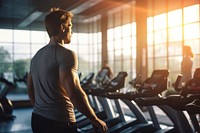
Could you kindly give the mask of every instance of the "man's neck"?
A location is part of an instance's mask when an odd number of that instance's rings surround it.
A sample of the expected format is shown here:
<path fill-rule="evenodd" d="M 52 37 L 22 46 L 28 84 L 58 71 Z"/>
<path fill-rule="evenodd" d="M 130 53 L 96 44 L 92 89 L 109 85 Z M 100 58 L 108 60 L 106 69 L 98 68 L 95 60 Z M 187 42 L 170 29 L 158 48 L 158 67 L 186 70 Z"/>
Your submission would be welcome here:
<path fill-rule="evenodd" d="M 64 41 L 58 37 L 56 36 L 52 36 L 50 39 L 49 44 L 57 44 L 64 45 Z"/>

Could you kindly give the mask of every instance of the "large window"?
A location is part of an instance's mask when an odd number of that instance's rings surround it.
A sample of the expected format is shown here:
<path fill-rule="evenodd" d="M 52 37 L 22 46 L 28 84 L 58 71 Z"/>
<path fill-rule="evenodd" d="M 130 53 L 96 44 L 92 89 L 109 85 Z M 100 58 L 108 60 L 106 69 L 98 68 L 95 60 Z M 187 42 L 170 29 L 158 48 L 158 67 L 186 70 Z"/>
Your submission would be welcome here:
<path fill-rule="evenodd" d="M 37 50 L 46 44 L 46 33 L 41 31 L 37 31 L 19 30 L 1 29 L 0 32 L 1 35 L 6 35 L 0 37 L 0 49 L 1 49 L 0 53 L 2 58 L 0 61 L 1 64 L 0 73 L 6 73 L 10 72 L 15 74 L 13 75 L 17 77 L 22 77 L 29 69 L 30 59 L 36 52 Z"/>
<path fill-rule="evenodd" d="M 182 51 L 182 47 L 185 45 L 190 45 L 195 55 L 194 60 L 193 70 L 198 67 L 200 66 L 199 57 L 199 53 L 200 45 L 199 41 L 200 37 L 200 33 L 199 12 L 199 4 L 195 4 L 195 5 L 183 7 L 184 8 L 177 9 L 164 13 L 156 15 L 152 17 L 148 17 L 147 22 L 147 36 L 148 44 L 148 71 L 150 75 L 154 69 L 167 68 L 170 70 L 170 77 L 172 82 L 174 82 L 176 77 L 181 71 Z"/>
<path fill-rule="evenodd" d="M 5 36 L 0 36 L 0 74 L 4 74 L 5 78 L 14 83 L 14 78 L 21 78 L 25 76 L 29 70 L 30 66 L 30 61 L 37 51 L 44 46 L 49 42 L 49 38 L 46 32 L 47 31 L 32 31 L 26 30 L 6 29 L 0 29 L 0 34 Z M 90 72 L 96 72 L 100 70 L 101 64 L 101 32 L 98 32 L 94 33 L 74 33 L 72 39 L 71 43 L 70 45 L 66 45 L 64 46 L 72 50 L 76 53 L 79 60 L 79 67 L 78 72 L 82 72 L 84 77 L 85 76 Z M 17 93 L 26 93 L 27 91 L 26 85 L 23 83 L 18 83 L 15 85 L 19 86 L 12 92 Z"/>
<path fill-rule="evenodd" d="M 86 31 L 83 33 L 79 33 L 78 28 L 75 32 L 77 33 L 73 33 L 72 40 L 70 45 L 65 45 L 70 49 L 71 49 L 76 52 L 78 57 L 79 63 L 79 72 L 82 73 L 82 78 L 84 78 L 88 73 L 93 72 L 96 74 L 101 69 L 102 57 L 102 34 L 100 31 L 100 20 L 99 16 L 97 17 L 91 18 L 91 21 L 85 28 Z"/>
<path fill-rule="evenodd" d="M 109 29 L 107 31 L 107 36 L 108 56 L 108 62 L 111 67 L 113 70 L 115 75 L 120 71 L 126 71 L 128 74 L 128 80 L 135 78 L 136 74 L 136 28 L 136 24 L 133 19 L 134 19 L 134 16 L 133 11 L 134 13 L 133 6 L 131 3 L 129 6 L 126 5 L 119 8 L 114 9 L 109 12 L 108 17 L 108 25 Z"/>
<path fill-rule="evenodd" d="M 5 36 L 0 36 L 0 73 L 4 75 L 5 78 L 14 83 L 14 79 L 17 79 L 22 78 L 26 75 L 29 70 L 31 57 L 37 52 L 37 50 L 44 46 L 47 42 L 46 40 L 47 36 L 46 32 L 40 31 L 19 30 L 5 29 L 0 29 L 0 34 Z M 26 92 L 27 88 L 25 87 L 21 87 L 17 86 L 17 88 L 12 92 L 22 93 Z M 23 83 L 24 85 L 22 86 L 27 86 Z M 16 85 L 20 85 L 18 84 L 16 83 Z"/>
<path fill-rule="evenodd" d="M 99 33 L 77 33 L 79 34 L 75 33 L 73 34 L 73 38 L 71 43 L 70 45 L 66 45 L 66 47 L 76 52 L 78 57 L 79 63 L 79 67 L 78 72 L 79 70 L 80 74 L 81 72 L 83 77 L 87 75 L 88 73 L 93 72 L 96 74 L 100 70 L 101 66 L 101 58 L 102 54 L 101 49 L 102 45 L 101 44 L 101 32 L 97 32 Z"/>

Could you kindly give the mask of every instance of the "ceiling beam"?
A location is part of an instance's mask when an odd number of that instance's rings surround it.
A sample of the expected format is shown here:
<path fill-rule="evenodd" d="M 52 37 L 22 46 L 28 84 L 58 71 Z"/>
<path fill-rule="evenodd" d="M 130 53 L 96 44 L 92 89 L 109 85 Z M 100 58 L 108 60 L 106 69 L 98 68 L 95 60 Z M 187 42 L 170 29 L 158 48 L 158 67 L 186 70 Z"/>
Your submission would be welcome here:
<path fill-rule="evenodd" d="M 33 12 L 26 17 L 25 18 L 18 26 L 22 28 L 25 28 L 26 27 L 33 22 L 43 14 L 43 13 L 39 11 L 35 11 Z"/>

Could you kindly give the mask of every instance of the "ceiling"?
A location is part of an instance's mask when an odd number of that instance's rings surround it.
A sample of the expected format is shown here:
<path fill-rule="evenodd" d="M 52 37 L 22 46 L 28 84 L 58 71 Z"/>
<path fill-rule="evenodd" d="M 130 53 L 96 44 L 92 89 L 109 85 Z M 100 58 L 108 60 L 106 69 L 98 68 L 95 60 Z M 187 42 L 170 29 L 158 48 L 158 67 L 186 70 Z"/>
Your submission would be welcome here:
<path fill-rule="evenodd" d="M 83 23 L 90 18 L 108 11 L 109 10 L 115 7 L 125 3 L 133 1 L 134 0 L 0 0 L 0 28 L 4 28 L 23 29 L 40 29 L 44 28 L 43 23 L 45 15 L 49 12 L 50 8 L 54 7 L 58 7 L 67 10 L 71 11 L 74 15 L 73 23 Z"/>

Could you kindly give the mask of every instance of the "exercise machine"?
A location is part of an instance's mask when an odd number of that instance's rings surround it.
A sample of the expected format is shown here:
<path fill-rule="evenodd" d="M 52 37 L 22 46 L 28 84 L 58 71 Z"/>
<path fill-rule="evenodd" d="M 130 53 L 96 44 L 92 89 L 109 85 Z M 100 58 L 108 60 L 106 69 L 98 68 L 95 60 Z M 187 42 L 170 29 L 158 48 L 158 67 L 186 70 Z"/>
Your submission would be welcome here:
<path fill-rule="evenodd" d="M 174 124 L 174 131 L 180 133 L 199 132 L 199 125 L 196 118 L 193 115 L 195 111 L 193 112 L 191 109 L 195 107 L 193 103 L 194 103 L 200 99 L 200 82 L 199 84 L 200 78 L 200 68 L 197 68 L 194 73 L 194 75 L 192 79 L 188 82 L 186 84 L 184 87 L 179 88 L 175 88 L 175 90 L 179 91 L 179 94 L 174 94 L 166 96 L 163 96 L 151 98 L 139 98 L 137 99 L 137 103 L 141 105 L 147 105 L 145 106 L 151 105 L 155 105 L 161 108 L 166 112 L 173 122 Z M 189 117 L 192 123 L 193 124 L 191 124 L 183 111 L 187 111 L 190 117 Z M 178 83 L 176 83 L 176 87 L 178 86 Z"/>
<path fill-rule="evenodd" d="M 138 82 L 135 82 L 134 81 L 133 87 L 136 87 L 135 91 L 128 92 L 124 93 L 114 92 L 116 93 L 108 93 L 107 96 L 112 99 L 120 99 L 126 103 L 133 103 L 131 104 L 133 105 L 128 107 L 136 114 L 137 119 L 139 119 L 139 120 L 143 118 L 144 120 L 136 124 L 133 122 L 127 126 L 121 131 L 119 131 L 124 133 L 147 132 L 154 132 L 160 130 L 157 119 L 155 119 L 155 113 L 152 106 L 148 107 L 149 112 L 152 119 L 153 124 L 149 123 L 144 116 L 141 115 L 138 110 L 140 109 L 132 109 L 133 107 L 135 108 L 138 106 L 135 102 L 135 99 L 139 97 L 149 97 L 156 96 L 160 94 L 167 89 L 167 85 L 168 81 L 169 70 L 166 69 L 162 70 L 155 70 L 153 71 L 151 76 L 148 78 L 142 83 L 139 80 L 134 80 Z"/>
<path fill-rule="evenodd" d="M 12 103 L 9 99 L 8 100 L 6 96 L 9 91 L 14 89 L 16 87 L 13 84 L 4 78 L 3 73 L 0 78 L 0 120 L 10 120 L 14 118 L 13 114 L 12 116 L 13 111 L 13 107 Z"/>
<path fill-rule="evenodd" d="M 111 103 L 109 99 L 102 97 L 107 91 L 115 91 L 120 89 L 124 87 L 125 85 L 125 78 L 127 77 L 127 73 L 125 72 L 119 72 L 117 76 L 114 78 L 108 83 L 103 85 L 103 87 L 98 86 L 95 88 L 93 88 L 85 90 L 88 95 L 91 95 L 97 97 L 99 103 L 101 104 L 104 111 L 106 115 L 104 115 L 104 118 L 102 118 L 97 115 L 98 117 L 102 119 L 107 123 L 108 127 L 111 127 L 115 125 L 120 122 L 121 122 L 121 116 L 117 117 L 116 115 L 115 117 L 115 113 L 111 105 Z M 93 127 L 90 125 L 85 126 L 87 127 L 80 127 L 82 132 L 87 132 Z M 119 104 L 116 102 L 115 102 L 115 103 Z"/>

